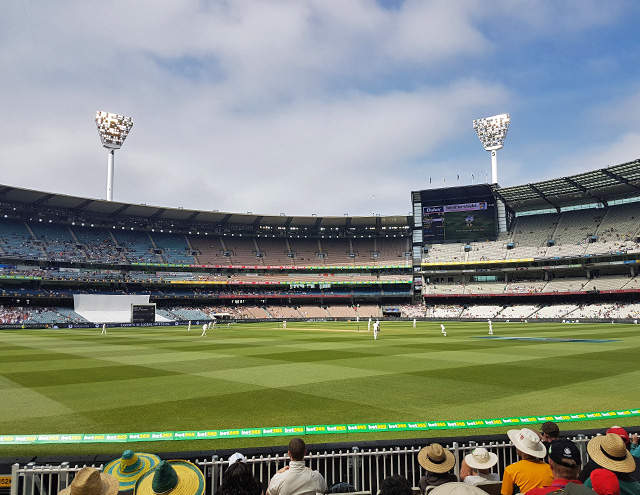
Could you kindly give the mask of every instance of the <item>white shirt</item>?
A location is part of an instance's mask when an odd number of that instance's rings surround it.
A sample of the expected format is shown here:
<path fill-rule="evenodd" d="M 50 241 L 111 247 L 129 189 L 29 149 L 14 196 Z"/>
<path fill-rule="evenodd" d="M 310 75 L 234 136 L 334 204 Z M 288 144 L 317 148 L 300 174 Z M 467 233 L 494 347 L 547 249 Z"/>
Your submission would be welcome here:
<path fill-rule="evenodd" d="M 316 493 L 327 493 L 328 488 L 323 477 L 319 472 L 311 470 L 305 466 L 304 461 L 295 461 L 291 460 L 289 464 L 289 469 L 280 473 L 274 475 L 269 484 L 267 491 L 268 495 L 316 495 Z"/>

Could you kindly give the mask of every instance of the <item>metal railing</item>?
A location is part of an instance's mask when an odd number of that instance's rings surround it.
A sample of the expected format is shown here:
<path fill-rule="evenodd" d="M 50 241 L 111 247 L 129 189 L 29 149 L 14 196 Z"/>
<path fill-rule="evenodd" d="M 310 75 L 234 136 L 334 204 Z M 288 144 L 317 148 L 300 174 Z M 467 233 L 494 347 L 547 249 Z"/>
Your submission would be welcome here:
<path fill-rule="evenodd" d="M 397 474 L 404 476 L 415 488 L 424 472 L 417 460 L 417 455 L 423 445 L 412 446 L 362 449 L 356 448 L 309 453 L 305 458 L 306 464 L 323 475 L 329 487 L 340 482 L 345 482 L 354 486 L 357 491 L 365 491 L 375 494 L 386 477 Z M 76 472 L 85 466 L 70 466 L 67 462 L 57 466 L 40 466 L 30 463 L 23 467 L 15 463 L 12 467 L 12 481 L 10 495 L 55 495 L 69 484 Z M 460 464 L 466 454 L 478 447 L 483 447 L 498 455 L 499 461 L 493 471 L 498 473 L 501 479 L 505 467 L 519 459 L 511 442 L 498 442 L 478 443 L 470 441 L 466 443 L 453 442 L 443 446 L 451 451 L 457 460 L 453 471 L 458 477 Z M 252 469 L 253 474 L 262 484 L 265 489 L 269 481 L 278 470 L 287 465 L 289 458 L 287 454 L 247 456 L 246 462 Z M 208 459 L 194 461 L 203 472 L 207 483 L 208 495 L 215 495 L 221 483 L 228 461 L 215 455 Z M 584 465 L 588 460 L 586 445 L 590 437 L 580 435 L 570 438 L 580 448 Z M 102 465 L 94 466 L 102 470 Z"/>

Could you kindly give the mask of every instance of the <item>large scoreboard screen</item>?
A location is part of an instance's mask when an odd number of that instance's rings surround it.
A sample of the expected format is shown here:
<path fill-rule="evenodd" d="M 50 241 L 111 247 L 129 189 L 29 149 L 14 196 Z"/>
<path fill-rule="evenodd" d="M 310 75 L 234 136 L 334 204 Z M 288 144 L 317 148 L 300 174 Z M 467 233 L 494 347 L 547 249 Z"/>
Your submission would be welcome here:
<path fill-rule="evenodd" d="M 436 242 L 467 241 L 478 241 L 497 238 L 497 215 L 496 202 L 490 187 L 485 185 L 419 191 L 419 195 L 414 194 L 414 212 L 419 213 L 418 220 L 421 224 L 423 244 Z M 415 203 L 419 196 L 419 204 Z"/>

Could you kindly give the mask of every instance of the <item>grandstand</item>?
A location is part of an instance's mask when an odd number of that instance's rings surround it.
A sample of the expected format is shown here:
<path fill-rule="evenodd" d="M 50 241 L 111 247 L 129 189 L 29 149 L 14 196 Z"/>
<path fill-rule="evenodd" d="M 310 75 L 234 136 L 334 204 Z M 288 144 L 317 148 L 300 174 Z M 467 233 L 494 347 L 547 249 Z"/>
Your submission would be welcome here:
<path fill-rule="evenodd" d="M 507 230 L 481 239 L 415 242 L 417 220 L 409 216 L 335 217 L 294 217 L 177 210 L 70 197 L 4 186 L 0 189 L 0 302 L 10 315 L 2 323 L 44 325 L 87 322 L 73 310 L 73 294 L 148 295 L 157 306 L 159 318 L 172 321 L 209 319 L 218 307 L 239 318 L 261 319 L 382 317 L 381 306 L 402 307 L 401 317 L 442 318 L 594 318 L 635 319 L 640 287 L 637 264 L 640 247 L 640 204 L 637 192 L 640 182 L 640 160 L 574 176 L 507 188 L 490 186 L 494 199 L 505 203 Z M 629 311 L 618 311 L 616 305 L 629 306 Z"/>

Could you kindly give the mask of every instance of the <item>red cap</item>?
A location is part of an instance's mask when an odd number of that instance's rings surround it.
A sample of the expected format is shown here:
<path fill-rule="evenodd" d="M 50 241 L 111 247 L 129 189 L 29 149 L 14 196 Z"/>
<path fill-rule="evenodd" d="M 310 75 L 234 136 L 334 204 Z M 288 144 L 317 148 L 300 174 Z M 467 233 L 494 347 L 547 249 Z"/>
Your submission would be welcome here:
<path fill-rule="evenodd" d="M 604 469 L 594 469 L 590 475 L 591 483 L 594 491 L 599 495 L 620 495 L 620 490 L 619 481 L 616 475 L 611 471 Z"/>
<path fill-rule="evenodd" d="M 624 440 L 625 444 L 628 444 L 630 440 L 629 435 L 622 427 L 617 426 L 613 426 L 606 431 L 606 434 L 612 433 L 618 435 Z"/>

